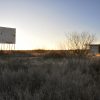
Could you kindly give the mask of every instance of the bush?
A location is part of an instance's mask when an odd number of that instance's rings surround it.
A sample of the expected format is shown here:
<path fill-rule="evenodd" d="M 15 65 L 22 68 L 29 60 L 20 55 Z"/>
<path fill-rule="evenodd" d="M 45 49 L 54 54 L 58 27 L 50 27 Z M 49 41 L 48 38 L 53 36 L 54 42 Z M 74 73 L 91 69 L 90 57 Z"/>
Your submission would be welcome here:
<path fill-rule="evenodd" d="M 50 51 L 44 54 L 44 58 L 59 58 L 57 59 L 61 58 L 65 58 L 66 57 L 66 53 L 63 51 L 55 51 L 57 50 L 53 51 L 54 50 Z"/>

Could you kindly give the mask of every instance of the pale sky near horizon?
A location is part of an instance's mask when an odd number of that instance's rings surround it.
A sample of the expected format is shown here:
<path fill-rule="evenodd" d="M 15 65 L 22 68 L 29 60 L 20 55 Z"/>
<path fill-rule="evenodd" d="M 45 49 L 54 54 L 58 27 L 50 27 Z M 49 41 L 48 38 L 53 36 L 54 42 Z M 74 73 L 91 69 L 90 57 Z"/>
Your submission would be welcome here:
<path fill-rule="evenodd" d="M 71 32 L 82 32 L 84 31 L 89 32 L 95 34 L 97 38 L 96 43 L 100 43 L 100 0 L 0 0 L 0 26 L 16 28 L 16 49 L 40 49 L 38 48 L 47 49 L 55 49 L 59 48 L 59 43 L 63 41 L 65 38 L 65 34 Z"/>

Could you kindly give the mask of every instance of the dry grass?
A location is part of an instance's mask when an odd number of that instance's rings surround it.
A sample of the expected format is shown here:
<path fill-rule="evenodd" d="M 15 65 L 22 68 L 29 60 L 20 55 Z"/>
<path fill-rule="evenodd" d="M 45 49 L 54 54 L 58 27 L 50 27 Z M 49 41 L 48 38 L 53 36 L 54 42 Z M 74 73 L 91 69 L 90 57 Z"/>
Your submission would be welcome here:
<path fill-rule="evenodd" d="M 96 54 L 97 57 L 100 57 L 100 54 Z"/>
<path fill-rule="evenodd" d="M 83 58 L 77 57 L 63 58 L 63 57 L 59 59 L 59 57 L 52 57 L 50 54 L 50 58 L 47 59 L 43 57 L 13 57 L 9 56 L 4 57 L 0 57 L 0 100 L 100 100 L 100 66 L 99 58 L 95 59 L 96 58 Z"/>

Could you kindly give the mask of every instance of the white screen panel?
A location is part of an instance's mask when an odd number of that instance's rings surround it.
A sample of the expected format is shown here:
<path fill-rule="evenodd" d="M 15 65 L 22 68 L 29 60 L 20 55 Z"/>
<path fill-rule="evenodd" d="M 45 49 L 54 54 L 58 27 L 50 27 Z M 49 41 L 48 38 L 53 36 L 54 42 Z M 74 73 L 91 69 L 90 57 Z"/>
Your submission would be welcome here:
<path fill-rule="evenodd" d="M 15 37 L 16 39 L 16 29 L 14 28 L 12 28 L 0 27 L 0 43 L 14 44 L 15 44 L 15 39 L 16 41 Z"/>

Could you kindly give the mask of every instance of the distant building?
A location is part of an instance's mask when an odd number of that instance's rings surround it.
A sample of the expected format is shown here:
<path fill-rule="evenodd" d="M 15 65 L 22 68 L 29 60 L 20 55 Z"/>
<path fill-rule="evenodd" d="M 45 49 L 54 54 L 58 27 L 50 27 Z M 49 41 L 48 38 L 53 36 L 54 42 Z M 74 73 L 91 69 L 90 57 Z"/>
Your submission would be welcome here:
<path fill-rule="evenodd" d="M 91 44 L 90 47 L 90 52 L 94 54 L 100 54 L 100 44 Z"/>

